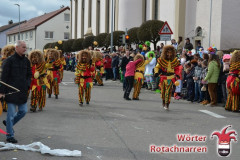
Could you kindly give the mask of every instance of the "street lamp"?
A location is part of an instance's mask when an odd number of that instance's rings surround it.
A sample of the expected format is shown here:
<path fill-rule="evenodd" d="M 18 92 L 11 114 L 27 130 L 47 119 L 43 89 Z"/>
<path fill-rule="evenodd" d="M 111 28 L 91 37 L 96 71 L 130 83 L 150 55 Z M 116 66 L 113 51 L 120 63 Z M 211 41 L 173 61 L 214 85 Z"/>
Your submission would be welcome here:
<path fill-rule="evenodd" d="M 19 10 L 19 27 L 18 40 L 20 40 L 20 4 L 15 4 L 13 5 L 17 5 Z"/>

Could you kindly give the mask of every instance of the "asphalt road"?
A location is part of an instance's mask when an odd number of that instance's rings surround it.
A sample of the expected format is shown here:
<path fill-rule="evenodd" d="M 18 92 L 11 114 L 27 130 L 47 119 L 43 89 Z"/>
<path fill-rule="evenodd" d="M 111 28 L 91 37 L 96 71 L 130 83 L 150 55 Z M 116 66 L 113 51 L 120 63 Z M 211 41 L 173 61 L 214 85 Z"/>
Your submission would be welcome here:
<path fill-rule="evenodd" d="M 46 106 L 42 112 L 29 113 L 14 127 L 15 133 L 15 138 L 19 141 L 19 145 L 35 142 L 41 142 L 53 149 L 60 149 L 79 150 L 83 153 L 81 157 L 59 157 L 27 151 L 16 150 L 0 151 L 0 160 L 10 160 L 14 159 L 21 160 L 116 160 L 211 160 L 225 159 L 240 160 L 240 154 L 239 135 L 236 136 L 238 140 L 237 142 L 231 141 L 231 155 L 227 158 L 219 157 L 217 151 L 217 145 L 218 139 L 216 135 L 212 140 L 210 135 L 215 131 L 221 131 L 226 125 L 233 125 L 226 132 L 234 130 L 240 134 L 240 114 L 225 111 L 223 107 L 207 107 L 181 100 L 177 101 L 173 100 L 169 111 L 164 110 L 161 106 L 161 102 L 160 95 L 142 88 L 139 101 L 127 101 L 123 99 L 122 84 L 118 81 L 108 81 L 104 82 L 104 86 L 95 86 L 92 90 L 92 96 L 90 104 L 82 107 L 78 105 L 78 87 L 73 83 L 74 73 L 69 71 L 65 73 L 63 82 L 60 85 L 60 92 L 59 99 L 47 98 Z M 161 150 L 156 146 L 166 146 L 173 147 L 175 146 L 189 148 L 195 145 L 195 151 L 197 151 L 197 146 L 207 152 L 199 153 L 172 153 L 166 153 L 168 150 Z M 186 141 L 182 142 L 176 137 L 187 134 Z M 5 142 L 5 136 L 0 134 L 0 141 Z M 6 116 L 5 112 L 0 118 L 1 122 Z M 157 151 L 157 153 L 150 153 L 151 149 Z M 0 123 L 0 128 L 5 129 L 2 123 Z M 155 148 L 150 147 L 155 144 Z M 189 135 L 193 137 L 192 141 Z"/>

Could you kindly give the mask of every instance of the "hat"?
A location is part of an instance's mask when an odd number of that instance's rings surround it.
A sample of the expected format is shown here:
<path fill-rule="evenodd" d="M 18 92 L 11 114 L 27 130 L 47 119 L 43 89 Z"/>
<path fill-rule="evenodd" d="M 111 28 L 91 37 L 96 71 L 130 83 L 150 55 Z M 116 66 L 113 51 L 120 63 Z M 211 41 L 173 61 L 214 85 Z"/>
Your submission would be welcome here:
<path fill-rule="evenodd" d="M 189 40 L 191 39 L 187 38 L 184 40 L 188 40 L 191 41 Z"/>
<path fill-rule="evenodd" d="M 229 54 L 225 54 L 223 57 L 223 61 L 227 59 L 231 59 L 231 55 Z"/>
<path fill-rule="evenodd" d="M 198 63 L 197 60 L 193 59 L 192 61 L 191 59 L 191 64 L 197 64 Z"/>

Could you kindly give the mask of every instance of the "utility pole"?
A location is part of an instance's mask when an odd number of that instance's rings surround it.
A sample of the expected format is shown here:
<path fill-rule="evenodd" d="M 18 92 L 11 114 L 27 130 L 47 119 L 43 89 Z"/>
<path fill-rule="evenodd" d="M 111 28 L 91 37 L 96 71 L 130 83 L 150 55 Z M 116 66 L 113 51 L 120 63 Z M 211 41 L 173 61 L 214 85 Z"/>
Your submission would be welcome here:
<path fill-rule="evenodd" d="M 111 23 L 111 54 L 113 51 L 113 20 L 114 12 L 113 14 L 114 8 L 113 10 L 114 6 L 114 1 L 112 0 L 112 6 L 111 11 L 112 9 Z"/>
<path fill-rule="evenodd" d="M 19 27 L 18 40 L 20 40 L 20 4 L 15 4 L 13 5 L 17 5 L 19 10 Z"/>

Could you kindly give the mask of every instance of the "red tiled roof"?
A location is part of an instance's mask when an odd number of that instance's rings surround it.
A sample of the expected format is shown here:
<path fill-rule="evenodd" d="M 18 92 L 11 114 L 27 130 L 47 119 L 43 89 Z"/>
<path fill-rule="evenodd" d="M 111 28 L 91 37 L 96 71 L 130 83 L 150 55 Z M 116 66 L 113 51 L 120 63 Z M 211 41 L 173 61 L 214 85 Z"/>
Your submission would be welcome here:
<path fill-rule="evenodd" d="M 22 32 L 34 29 L 38 26 L 49 20 L 62 12 L 68 9 L 70 10 L 70 8 L 68 7 L 64 7 L 66 8 L 62 8 L 58 10 L 48 13 L 44 14 L 44 15 L 33 18 L 20 25 L 20 32 Z M 13 29 L 7 32 L 7 36 L 8 35 L 14 34 L 19 32 L 19 31 L 18 27 L 14 27 Z"/>
<path fill-rule="evenodd" d="M 0 27 L 0 32 L 2 32 L 9 29 L 18 25 L 19 23 L 19 22 L 16 23 L 8 24 Z M 27 21 L 21 21 L 20 23 L 22 23 Z"/>

